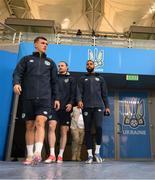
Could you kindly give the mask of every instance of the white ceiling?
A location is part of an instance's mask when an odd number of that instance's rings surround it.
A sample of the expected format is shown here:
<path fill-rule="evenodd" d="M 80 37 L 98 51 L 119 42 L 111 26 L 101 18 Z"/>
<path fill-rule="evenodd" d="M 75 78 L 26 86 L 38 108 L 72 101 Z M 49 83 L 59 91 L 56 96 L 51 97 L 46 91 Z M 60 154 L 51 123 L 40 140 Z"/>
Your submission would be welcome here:
<path fill-rule="evenodd" d="M 113 32 L 123 32 L 129 29 L 129 28 L 134 22 L 138 25 L 147 26 L 155 26 L 155 0 L 102 0 L 103 4 L 103 13 L 100 18 L 100 22 L 97 27 L 96 31 Z M 84 11 L 84 0 L 27 0 L 28 6 L 29 4 L 31 14 L 33 18 L 38 19 L 55 20 L 57 24 L 60 23 L 63 29 L 74 29 L 89 30 L 88 20 Z M 0 20 L 2 21 L 9 16 L 4 0 L 0 0 Z M 19 0 L 13 0 L 18 2 Z"/>

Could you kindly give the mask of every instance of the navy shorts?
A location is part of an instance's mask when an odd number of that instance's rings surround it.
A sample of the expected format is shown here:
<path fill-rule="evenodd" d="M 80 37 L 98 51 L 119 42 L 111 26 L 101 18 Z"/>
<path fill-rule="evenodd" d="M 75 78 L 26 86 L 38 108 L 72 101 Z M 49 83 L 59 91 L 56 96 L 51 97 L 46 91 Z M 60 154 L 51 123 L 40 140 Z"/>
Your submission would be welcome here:
<path fill-rule="evenodd" d="M 57 111 L 56 112 L 57 120 L 60 125 L 61 127 L 61 125 L 66 126 L 70 126 L 71 122 L 71 110 L 70 112 L 66 112 L 66 110 L 59 110 Z"/>
<path fill-rule="evenodd" d="M 49 115 L 48 121 L 54 120 L 57 121 L 57 117 L 56 110 L 54 109 L 51 110 L 51 115 Z"/>
<path fill-rule="evenodd" d="M 47 99 L 34 99 L 30 100 L 23 100 L 22 105 L 22 119 L 29 120 L 35 120 L 35 119 L 37 115 L 42 115 L 48 118 L 51 114 L 51 101 L 50 101 Z"/>

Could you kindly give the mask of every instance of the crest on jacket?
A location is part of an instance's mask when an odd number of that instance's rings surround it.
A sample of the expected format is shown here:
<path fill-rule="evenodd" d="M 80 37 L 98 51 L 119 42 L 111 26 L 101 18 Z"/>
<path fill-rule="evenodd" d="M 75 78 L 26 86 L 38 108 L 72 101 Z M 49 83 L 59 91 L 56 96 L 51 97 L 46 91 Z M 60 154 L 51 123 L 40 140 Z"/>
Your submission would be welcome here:
<path fill-rule="evenodd" d="M 63 81 L 66 83 L 70 82 L 69 81 L 69 78 L 67 78 Z"/>

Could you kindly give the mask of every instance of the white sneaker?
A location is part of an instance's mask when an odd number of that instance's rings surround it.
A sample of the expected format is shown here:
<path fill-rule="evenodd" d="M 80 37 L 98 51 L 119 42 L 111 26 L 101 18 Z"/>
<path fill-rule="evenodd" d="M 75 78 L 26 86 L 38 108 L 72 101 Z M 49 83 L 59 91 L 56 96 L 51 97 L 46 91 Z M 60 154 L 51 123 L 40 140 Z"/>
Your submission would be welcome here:
<path fill-rule="evenodd" d="M 59 154 L 57 158 L 57 163 L 63 163 L 63 156 L 62 158 Z"/>
<path fill-rule="evenodd" d="M 84 162 L 87 164 L 92 164 L 93 160 L 93 157 L 92 156 L 88 156 L 88 159 Z"/>
<path fill-rule="evenodd" d="M 95 154 L 94 156 L 97 163 L 102 163 L 103 161 L 99 154 Z"/>
<path fill-rule="evenodd" d="M 42 159 L 40 155 L 36 154 L 35 156 L 34 154 L 32 161 L 32 165 L 36 165 L 42 161 Z"/>
<path fill-rule="evenodd" d="M 54 155 L 50 155 L 44 162 L 44 163 L 48 164 L 56 161 L 56 157 Z"/>

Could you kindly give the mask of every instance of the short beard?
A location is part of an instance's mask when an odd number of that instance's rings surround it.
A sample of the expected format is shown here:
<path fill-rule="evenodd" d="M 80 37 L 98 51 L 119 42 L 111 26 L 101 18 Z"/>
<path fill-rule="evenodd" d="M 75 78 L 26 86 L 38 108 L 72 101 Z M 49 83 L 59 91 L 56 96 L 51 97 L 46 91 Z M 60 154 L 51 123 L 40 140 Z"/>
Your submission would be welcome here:
<path fill-rule="evenodd" d="M 90 73 L 92 73 L 94 70 L 94 68 L 91 69 L 87 68 L 87 72 Z"/>

